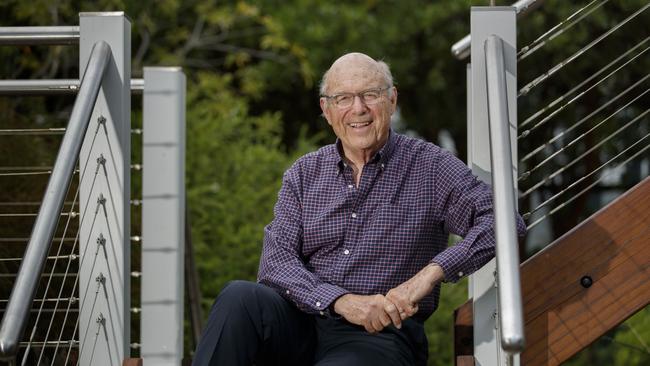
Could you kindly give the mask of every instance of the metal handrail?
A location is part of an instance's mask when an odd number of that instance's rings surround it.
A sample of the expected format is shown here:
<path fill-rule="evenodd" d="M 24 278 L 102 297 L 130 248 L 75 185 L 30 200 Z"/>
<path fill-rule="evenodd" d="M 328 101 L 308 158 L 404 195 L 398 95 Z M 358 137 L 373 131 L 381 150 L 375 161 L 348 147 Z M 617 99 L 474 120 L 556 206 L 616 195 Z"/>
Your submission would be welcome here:
<path fill-rule="evenodd" d="M 80 35 L 79 26 L 37 26 L 33 27 L 0 27 L 0 45 L 36 45 L 40 44 L 55 45 L 70 45 L 79 43 Z"/>
<path fill-rule="evenodd" d="M 471 37 L 470 33 L 455 43 L 451 48 L 451 52 L 453 56 L 460 60 L 467 58 L 470 54 Z M 525 15 L 530 11 L 540 5 L 544 0 L 520 0 L 511 5 L 515 8 L 517 17 L 521 17 Z"/>
<path fill-rule="evenodd" d="M 68 188 L 71 181 L 93 110 L 111 54 L 110 47 L 106 42 L 100 41 L 94 45 L 68 123 L 37 218 L 6 309 L 0 329 L 0 359 L 11 359 L 16 355 L 20 338 L 25 328 L 30 305 L 33 300 L 55 230 Z"/>
<path fill-rule="evenodd" d="M 74 94 L 78 92 L 80 83 L 79 79 L 45 79 L 35 80 L 13 79 L 0 80 L 0 95 L 39 95 L 62 94 Z M 132 93 L 137 93 L 141 94 L 144 88 L 144 79 L 131 79 L 130 86 Z"/>
<path fill-rule="evenodd" d="M 488 104 L 488 115 L 490 135 L 490 146 L 495 223 L 499 314 L 501 341 L 501 347 L 509 353 L 520 353 L 525 346 L 522 299 L 520 279 L 520 268 L 516 227 L 516 200 L 512 167 L 512 157 L 510 139 L 510 125 L 508 117 L 508 103 L 506 91 L 506 78 L 502 39 L 495 35 L 491 35 L 486 39 L 485 47 L 486 76 Z"/>

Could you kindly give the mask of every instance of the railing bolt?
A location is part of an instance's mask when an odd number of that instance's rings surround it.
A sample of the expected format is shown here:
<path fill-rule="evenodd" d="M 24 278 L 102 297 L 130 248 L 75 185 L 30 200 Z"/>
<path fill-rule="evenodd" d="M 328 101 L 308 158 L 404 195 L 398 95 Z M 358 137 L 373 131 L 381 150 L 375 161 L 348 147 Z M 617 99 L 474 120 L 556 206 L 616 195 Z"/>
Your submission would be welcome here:
<path fill-rule="evenodd" d="M 98 120 L 97 120 L 99 124 L 105 124 L 106 120 L 106 118 L 102 115 L 101 114 L 98 118 Z"/>
<path fill-rule="evenodd" d="M 105 245 L 106 241 L 106 239 L 104 238 L 102 233 L 100 233 L 98 238 L 97 239 L 97 244 L 102 245 L 102 246 Z"/>
<path fill-rule="evenodd" d="M 96 323 L 103 325 L 105 325 L 105 319 L 102 313 L 100 313 L 96 320 Z"/>
<path fill-rule="evenodd" d="M 593 282 L 592 278 L 590 276 L 586 275 L 581 278 L 580 283 L 584 288 L 588 288 L 592 286 Z"/>
<path fill-rule="evenodd" d="M 104 205 L 106 201 L 105 197 L 100 192 L 99 198 L 98 196 L 97 203 L 100 205 Z"/>
<path fill-rule="evenodd" d="M 99 154 L 101 155 L 97 158 L 97 163 L 101 165 L 104 165 L 106 163 L 106 159 L 104 158 L 103 154 Z"/>
<path fill-rule="evenodd" d="M 103 284 L 105 283 L 105 276 L 100 271 L 100 273 L 96 278 L 96 282 Z"/>

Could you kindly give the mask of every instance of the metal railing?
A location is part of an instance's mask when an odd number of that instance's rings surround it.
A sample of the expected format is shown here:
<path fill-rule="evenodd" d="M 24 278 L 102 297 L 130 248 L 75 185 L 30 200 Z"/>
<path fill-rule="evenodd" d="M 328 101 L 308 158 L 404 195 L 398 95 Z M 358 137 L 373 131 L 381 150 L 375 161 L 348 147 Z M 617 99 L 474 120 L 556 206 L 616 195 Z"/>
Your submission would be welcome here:
<path fill-rule="evenodd" d="M 451 48 L 451 54 L 459 60 L 463 60 L 469 56 L 470 56 L 471 34 L 468 34 L 460 40 L 455 43 Z M 512 5 L 515 9 L 516 12 L 519 17 L 525 16 L 529 12 L 542 4 L 543 0 L 519 0 Z"/>
<path fill-rule="evenodd" d="M 17 95 L 21 94 L 30 95 L 67 94 L 74 94 L 79 92 L 80 81 L 75 79 L 55 79 L 45 80 L 0 80 L 0 95 Z M 131 79 L 131 90 L 135 93 L 141 93 L 144 87 L 144 79 Z"/>
<path fill-rule="evenodd" d="M 0 207 L 15 212 L 0 212 L 0 219 L 25 219 L 45 216 L 54 222 L 52 234 L 42 240 L 9 229 L 10 235 L 0 235 L 0 243 L 8 243 L 5 258 L 0 257 L 0 280 L 24 283 L 22 272 L 29 271 L 35 279 L 34 297 L 24 297 L 25 291 L 14 291 L 11 301 L 0 299 L 0 308 L 6 303 L 4 328 L 15 341 L 5 342 L 8 353 L 0 357 L 23 364 L 49 364 L 114 365 L 137 353 L 146 354 L 150 362 L 180 363 L 183 356 L 183 283 L 177 274 L 183 267 L 184 153 L 185 78 L 181 68 L 145 68 L 148 88 L 145 94 L 144 79 L 130 79 L 131 94 L 143 94 L 143 127 L 128 129 L 128 96 L 118 75 L 130 75 L 130 67 L 124 49 L 130 49 L 128 34 L 116 39 L 108 39 L 116 68 L 107 73 L 98 98 L 93 99 L 90 108 L 95 113 L 96 129 L 78 134 L 72 122 L 65 127 L 50 127 L 37 125 L 17 128 L 0 128 L 0 136 L 7 138 L 63 138 L 66 145 L 72 133 L 81 147 L 81 155 L 66 157 L 65 162 L 72 167 L 72 175 L 66 184 L 54 182 L 60 163 L 36 163 L 20 165 L 16 159 L 8 159 L 10 166 L 0 167 L 0 178 L 32 180 L 50 176 L 49 194 L 53 185 L 63 190 L 63 203 L 55 213 L 35 213 L 30 209 L 42 204 L 41 211 L 47 206 L 33 198 L 0 203 Z M 80 43 L 80 53 L 88 58 L 92 43 L 104 38 L 106 28 L 121 30 L 130 28 L 122 13 L 82 13 L 80 27 L 54 27 L 0 28 L 0 44 L 63 44 Z M 0 95 L 44 96 L 78 94 L 73 113 L 86 93 L 88 76 L 83 79 L 0 80 Z M 165 165 L 168 169 L 149 169 L 144 176 L 142 198 L 129 200 L 127 171 L 141 172 L 144 163 L 157 168 Z M 21 257 L 20 246 L 38 240 L 44 253 L 44 263 L 39 267 Z M 124 237 L 133 223 L 124 212 L 128 209 L 136 219 L 142 207 L 142 222 L 149 221 L 148 232 Z M 131 139 L 143 148 L 143 163 L 130 162 L 127 157 Z M 142 266 L 140 271 L 139 251 L 134 253 L 134 270 L 129 269 L 130 243 L 141 244 Z M 14 303 L 24 304 L 21 308 L 26 316 L 20 325 L 8 320 L 21 318 L 10 313 Z M 129 284 L 148 290 L 131 304 Z M 180 267 L 173 271 L 162 271 L 159 265 L 161 256 Z M 158 232 L 163 221 L 166 229 L 180 230 L 177 240 Z M 164 293 L 151 291 L 161 280 L 161 272 L 168 276 Z M 175 181 L 178 189 L 160 195 L 161 182 L 166 184 Z M 169 173 L 173 168 L 176 174 L 160 179 L 162 171 Z M 193 290 L 190 304 L 195 305 L 197 294 Z M 176 209 L 167 209 L 170 202 L 177 204 Z M 11 201 L 11 196 L 3 195 L 2 201 Z M 146 327 L 150 332 L 137 331 Z M 165 313 L 160 312 L 164 303 Z"/>
<path fill-rule="evenodd" d="M 511 353 L 520 353 L 524 347 L 524 331 L 522 299 L 519 269 L 518 239 L 516 229 L 516 218 L 517 212 L 516 193 L 512 171 L 512 161 L 508 112 L 508 102 L 506 92 L 506 73 L 503 52 L 503 41 L 497 36 L 493 35 L 488 37 L 485 44 L 486 84 L 487 85 L 488 115 L 490 134 L 490 146 L 495 226 L 498 287 L 499 314 L 501 345 L 504 350 Z"/>
<path fill-rule="evenodd" d="M 63 206 L 67 190 L 70 184 L 80 152 L 83 139 L 89 124 L 91 114 L 101 86 L 102 79 L 110 57 L 110 47 L 104 42 L 98 42 L 94 47 L 75 102 L 66 131 L 47 186 L 45 195 L 15 283 L 0 329 L 0 355 L 4 358 L 14 357 L 18 348 L 18 344 L 24 330 L 29 310 L 35 294 L 37 285 L 46 260 L 50 244 L 54 235 L 60 212 Z"/>
<path fill-rule="evenodd" d="M 80 13 L 80 26 L 68 27 L 18 27 L 0 28 L 0 44 L 79 44 L 81 80 L 4 80 L 4 95 L 44 95 L 77 93 L 66 128 L 41 126 L 45 118 L 56 120 L 67 118 L 64 106 L 57 116 L 36 115 L 36 120 L 27 122 L 37 127 L 0 128 L 0 136 L 15 139 L 25 136 L 31 139 L 26 145 L 31 145 L 35 140 L 53 147 L 59 134 L 63 137 L 57 158 L 53 164 L 39 162 L 48 159 L 45 155 L 36 163 L 20 165 L 16 161 L 45 153 L 45 149 L 28 149 L 4 160 L 13 166 L 0 168 L 0 178 L 18 179 L 18 187 L 46 182 L 41 177 L 50 177 L 43 202 L 35 202 L 33 197 L 12 202 L 2 202 L 1 206 L 15 211 L 0 214 L 6 220 L 23 219 L 15 228 L 3 229 L 4 237 L 7 233 L 18 234 L 0 238 L 12 246 L 3 248 L 5 258 L 0 263 L 4 281 L 2 290 L 13 287 L 11 298 L 3 312 L 1 357 L 11 363 L 30 364 L 117 364 L 123 359 L 130 329 L 124 326 L 128 319 L 123 310 L 128 304 L 130 292 L 123 273 L 123 253 L 130 253 L 128 242 L 128 214 L 121 214 L 129 207 L 128 162 L 123 155 L 130 153 L 130 138 L 125 138 L 130 124 L 129 96 L 121 75 L 130 75 L 130 60 L 125 60 L 125 49 L 130 49 L 129 24 L 123 13 Z M 20 231 L 28 228 L 29 220 L 21 218 L 36 218 L 31 237 L 26 239 Z M 24 258 L 19 258 L 21 243 L 29 241 Z M 21 197 L 27 197 L 32 191 L 13 190 Z M 41 205 L 39 214 L 32 213 L 30 207 Z M 68 174 L 64 182 L 58 174 L 65 170 Z M 88 128 L 91 120 L 96 123 L 94 133 Z M 11 201 L 12 195 L 3 194 L 3 201 Z M 38 255 L 45 257 L 42 261 L 29 259 Z M 53 135 L 54 141 L 47 141 L 48 135 Z M 94 298 L 89 292 L 90 287 L 95 293 Z M 19 98 L 14 104 L 27 100 Z"/>
<path fill-rule="evenodd" d="M 0 27 L 0 45 L 32 45 L 36 44 L 59 45 L 65 45 L 78 44 L 80 37 L 79 26 L 38 26 L 34 27 Z"/>
<path fill-rule="evenodd" d="M 612 60 L 603 59 L 605 65 L 570 86 L 570 90 L 538 109 L 533 109 L 520 125 L 523 130 L 518 137 L 523 156 L 519 163 L 523 169 L 518 179 L 523 189 L 519 199 L 524 204 L 530 201 L 524 216 L 531 230 L 542 224 L 552 225 L 550 219 L 579 199 L 585 200 L 595 187 L 618 171 L 626 168 L 630 162 L 647 160 L 649 130 L 647 116 L 650 111 L 644 103 L 650 90 L 648 86 L 650 75 L 637 65 L 643 60 L 650 46 L 650 37 L 641 34 L 640 40 L 618 53 L 612 53 Z M 606 29 L 547 70 L 540 73 L 520 89 L 518 98 L 524 98 L 541 88 L 542 84 L 551 78 L 562 73 L 569 64 L 587 56 L 589 51 L 609 46 L 604 43 L 617 35 L 622 39 L 633 40 L 636 34 L 625 29 L 650 9 L 650 2 L 622 15 L 623 19 Z M 549 43 L 565 34 L 569 28 L 577 25 L 600 12 L 605 12 L 603 5 L 613 3 L 608 0 L 595 0 L 582 7 L 519 51 L 519 61 L 529 57 Z M 566 118 L 566 112 L 586 110 L 574 114 L 578 116 Z M 601 103 L 590 105 L 589 100 L 601 99 Z M 567 230 L 555 230 L 555 238 Z M 578 218 L 573 217 L 570 221 L 576 225 Z"/>
<path fill-rule="evenodd" d="M 606 0 L 587 0 L 581 5 L 567 5 L 561 21 L 524 42 L 525 46 L 517 50 L 513 42 L 505 44 L 507 71 L 520 80 L 526 80 L 518 90 L 507 88 L 508 96 L 517 100 L 520 124 L 511 120 L 510 133 L 519 129 L 518 137 L 510 137 L 505 130 L 502 136 L 492 129 L 496 120 L 507 120 L 508 106 L 498 85 L 505 83 L 500 68 L 500 40 L 491 35 L 504 28 L 484 26 L 472 38 L 487 39 L 485 46 L 492 166 L 497 244 L 496 290 L 499 304 L 497 314 L 484 306 L 486 299 L 474 299 L 474 331 L 489 318 L 497 317 L 502 349 L 508 351 L 511 344 L 520 345 L 507 334 L 524 335 L 517 322 L 523 327 L 523 315 L 510 312 L 520 298 L 515 287 L 519 287 L 518 253 L 542 249 L 650 174 L 650 109 L 647 104 L 650 79 L 645 63 L 650 45 L 650 37 L 638 29 L 646 29 L 643 20 L 650 9 L 650 3 L 642 0 L 632 4 Z M 518 201 L 512 193 L 519 187 L 519 205 L 529 230 L 523 250 L 519 251 L 512 227 L 504 228 L 501 211 L 513 213 Z M 481 111 L 475 90 L 482 88 L 473 70 L 481 70 L 481 60 L 472 58 L 469 106 L 468 126 L 477 127 L 475 119 L 480 119 Z M 469 36 L 452 47 L 452 55 L 464 59 L 469 54 Z M 475 345 L 475 355 L 492 355 L 495 351 L 491 342 L 489 353 L 483 343 Z M 512 256 L 505 259 L 498 246 L 513 240 L 514 246 L 509 246 Z M 513 154 L 522 156 L 511 167 L 506 153 L 510 152 L 510 144 L 514 144 Z M 541 3 L 517 1 L 514 11 L 521 16 L 521 4 L 536 5 Z M 506 11 L 506 7 L 481 9 L 487 12 Z M 521 32 L 524 26 L 517 26 L 525 40 L 532 33 L 528 30 Z M 489 281 L 492 273 L 484 272 L 480 281 Z M 563 46 L 552 50 L 547 49 L 559 40 Z M 580 32 L 580 37 L 567 39 L 573 31 Z M 511 190 L 498 196 L 499 186 Z M 501 265 L 516 259 L 515 265 Z M 551 59 L 556 61 L 540 71 Z M 501 168 L 496 165 L 499 161 L 507 165 Z M 511 169 L 520 173 L 509 176 Z M 603 258 L 603 267 L 610 258 Z M 500 346 L 494 345 L 498 356 Z M 505 193 L 512 202 L 503 199 Z M 543 63 L 536 59 L 543 56 Z M 475 133 L 468 127 L 468 134 Z"/>

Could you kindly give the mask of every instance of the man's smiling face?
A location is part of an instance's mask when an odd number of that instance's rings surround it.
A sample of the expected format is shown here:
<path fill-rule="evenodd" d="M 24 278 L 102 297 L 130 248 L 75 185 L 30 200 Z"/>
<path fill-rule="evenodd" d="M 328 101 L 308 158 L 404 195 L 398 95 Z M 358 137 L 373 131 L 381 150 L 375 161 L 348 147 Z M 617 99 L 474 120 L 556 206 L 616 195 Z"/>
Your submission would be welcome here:
<path fill-rule="evenodd" d="M 369 156 L 381 148 L 388 138 L 390 127 L 390 119 L 395 110 L 397 95 L 394 87 L 388 88 L 386 77 L 376 61 L 365 55 L 356 53 L 343 56 L 336 61 L 329 70 L 326 80 L 326 95 L 333 96 L 343 93 L 358 93 L 374 89 L 381 89 L 380 96 L 376 103 L 369 105 L 364 102 L 360 96 L 354 96 L 352 105 L 346 108 L 342 108 L 336 104 L 333 98 L 322 97 L 319 102 L 327 120 L 342 143 L 345 155 L 349 158 L 356 156 Z"/>

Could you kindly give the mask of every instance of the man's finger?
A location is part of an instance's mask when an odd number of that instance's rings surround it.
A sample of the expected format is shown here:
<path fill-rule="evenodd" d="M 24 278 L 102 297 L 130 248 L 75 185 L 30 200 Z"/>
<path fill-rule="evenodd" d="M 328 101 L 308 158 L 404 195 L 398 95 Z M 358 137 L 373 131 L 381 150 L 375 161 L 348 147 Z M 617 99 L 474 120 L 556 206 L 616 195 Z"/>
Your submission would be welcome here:
<path fill-rule="evenodd" d="M 379 319 L 375 319 L 370 323 L 372 324 L 373 332 L 370 333 L 374 334 L 380 332 L 384 327 Z"/>
<path fill-rule="evenodd" d="M 392 320 L 388 313 L 384 312 L 385 313 L 380 314 L 379 319 L 384 328 L 392 323 Z"/>
<path fill-rule="evenodd" d="M 397 307 L 394 304 L 390 303 L 385 306 L 386 313 L 389 316 L 392 323 L 394 325 L 399 329 L 401 329 L 401 321 L 402 319 Z"/>

